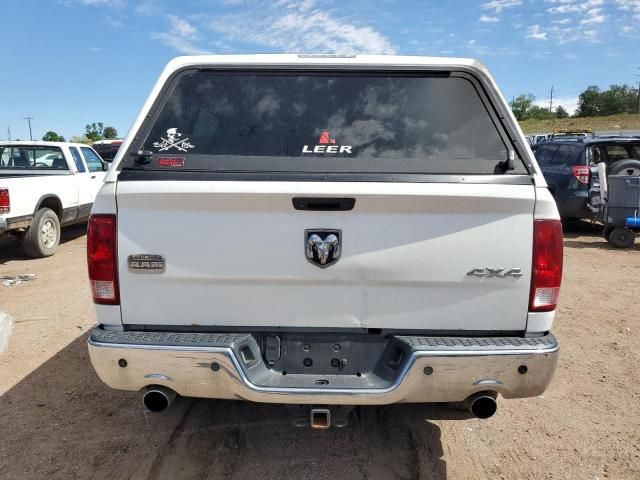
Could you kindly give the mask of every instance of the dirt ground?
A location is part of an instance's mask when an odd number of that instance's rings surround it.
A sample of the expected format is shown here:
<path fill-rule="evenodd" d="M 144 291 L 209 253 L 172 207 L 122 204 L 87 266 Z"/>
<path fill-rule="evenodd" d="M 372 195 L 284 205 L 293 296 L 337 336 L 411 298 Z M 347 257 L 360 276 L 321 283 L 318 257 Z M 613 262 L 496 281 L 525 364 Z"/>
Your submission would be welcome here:
<path fill-rule="evenodd" d="M 34 281 L 8 287 L 0 285 L 0 309 L 14 317 L 15 325 L 8 352 L 0 354 L 0 479 L 58 478 L 63 479 L 216 479 L 220 478 L 371 479 L 640 479 L 640 247 L 625 251 L 611 250 L 590 225 L 578 223 L 566 232 L 564 284 L 554 330 L 561 343 L 561 360 L 553 383 L 542 397 L 523 400 L 500 400 L 497 415 L 488 420 L 466 419 L 447 408 L 410 405 L 359 409 L 355 423 L 347 428 L 318 431 L 293 427 L 286 409 L 278 406 L 179 398 L 165 415 L 144 415 L 139 394 L 111 390 L 101 383 L 90 366 L 85 344 L 87 333 L 95 321 L 85 270 L 85 232 L 81 227 L 67 230 L 59 252 L 49 259 L 27 260 L 14 243 L 0 240 L 0 276 L 35 272 Z"/>

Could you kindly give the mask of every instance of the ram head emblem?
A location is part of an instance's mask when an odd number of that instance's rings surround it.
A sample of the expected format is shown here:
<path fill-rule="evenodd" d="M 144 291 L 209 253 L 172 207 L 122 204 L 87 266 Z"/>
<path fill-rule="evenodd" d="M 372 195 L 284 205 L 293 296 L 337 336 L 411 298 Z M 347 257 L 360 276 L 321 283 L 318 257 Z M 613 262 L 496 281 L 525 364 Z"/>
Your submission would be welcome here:
<path fill-rule="evenodd" d="M 341 230 L 305 230 L 305 251 L 307 260 L 321 268 L 325 268 L 335 263 L 340 258 L 341 252 Z"/>

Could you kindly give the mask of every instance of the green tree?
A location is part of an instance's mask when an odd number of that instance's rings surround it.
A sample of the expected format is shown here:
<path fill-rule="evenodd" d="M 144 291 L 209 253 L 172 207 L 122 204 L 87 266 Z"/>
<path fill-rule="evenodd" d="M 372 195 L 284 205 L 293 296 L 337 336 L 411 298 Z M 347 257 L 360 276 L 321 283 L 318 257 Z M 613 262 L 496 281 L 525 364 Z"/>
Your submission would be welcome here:
<path fill-rule="evenodd" d="M 602 101 L 600 88 L 596 86 L 590 86 L 580 94 L 576 114 L 577 117 L 599 116 L 602 109 Z"/>
<path fill-rule="evenodd" d="M 114 139 L 118 138 L 118 133 L 116 129 L 114 127 L 108 126 L 109 127 L 105 127 L 103 133 L 103 137 L 106 139 Z"/>
<path fill-rule="evenodd" d="M 103 125 L 102 121 L 97 123 L 87 124 L 85 128 L 86 130 L 86 137 L 93 142 L 93 141 L 97 141 L 103 139 Z"/>
<path fill-rule="evenodd" d="M 62 136 L 53 131 L 48 131 L 42 138 L 43 141 L 61 142 L 65 142 L 65 138 Z"/>
<path fill-rule="evenodd" d="M 538 119 L 539 120 L 547 120 L 555 118 L 555 115 L 551 112 L 550 112 L 548 108 L 536 105 L 532 105 L 528 112 L 528 118 Z"/>
<path fill-rule="evenodd" d="M 634 113 L 636 108 L 637 90 L 627 85 L 612 85 L 606 90 L 602 91 L 596 86 L 590 86 L 580 94 L 578 108 L 576 116 L 580 117 L 595 116 L 604 116 L 622 113 Z"/>
<path fill-rule="evenodd" d="M 511 102 L 511 109 L 518 121 L 525 120 L 529 117 L 529 112 L 533 104 L 535 97 L 531 94 L 522 94 L 517 97 Z"/>
<path fill-rule="evenodd" d="M 561 106 L 558 106 L 555 111 L 555 117 L 559 119 L 563 119 L 569 117 L 569 114 L 565 108 Z"/>
<path fill-rule="evenodd" d="M 611 85 L 609 89 L 601 93 L 601 115 L 611 115 L 621 113 L 631 113 L 635 111 L 636 90 L 627 85 Z"/>

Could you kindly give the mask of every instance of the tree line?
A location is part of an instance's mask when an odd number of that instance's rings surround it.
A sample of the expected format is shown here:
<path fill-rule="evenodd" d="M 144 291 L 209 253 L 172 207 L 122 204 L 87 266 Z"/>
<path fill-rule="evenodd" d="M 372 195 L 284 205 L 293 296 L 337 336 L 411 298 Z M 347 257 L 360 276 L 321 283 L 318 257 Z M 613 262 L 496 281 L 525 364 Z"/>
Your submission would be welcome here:
<path fill-rule="evenodd" d="M 114 139 L 118 138 L 118 133 L 116 129 L 110 126 L 104 127 L 102 122 L 87 124 L 85 128 L 85 134 L 71 137 L 71 141 L 77 143 L 90 143 L 105 139 Z M 60 135 L 53 131 L 48 131 L 42 138 L 43 141 L 53 141 L 62 142 L 66 141 L 64 136 Z"/>
<path fill-rule="evenodd" d="M 626 85 L 612 85 L 606 90 L 602 90 L 597 86 L 589 86 L 579 96 L 577 109 L 573 117 L 584 117 L 605 116 L 626 113 L 637 113 L 639 97 L 638 89 L 625 84 Z M 546 120 L 569 117 L 568 112 L 561 105 L 552 110 L 534 104 L 536 97 L 531 94 L 521 94 L 510 103 L 511 108 L 518 121 L 530 119 Z"/>

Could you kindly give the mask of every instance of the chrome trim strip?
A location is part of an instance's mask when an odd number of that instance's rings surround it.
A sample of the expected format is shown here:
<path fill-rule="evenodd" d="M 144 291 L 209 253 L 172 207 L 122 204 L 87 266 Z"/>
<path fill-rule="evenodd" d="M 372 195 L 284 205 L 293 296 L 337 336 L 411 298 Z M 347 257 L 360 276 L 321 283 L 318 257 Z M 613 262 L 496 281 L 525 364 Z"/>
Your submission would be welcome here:
<path fill-rule="evenodd" d="M 151 379 L 155 379 L 173 382 L 173 379 L 165 375 L 161 374 L 147 374 L 143 377 L 146 378 Z"/>

